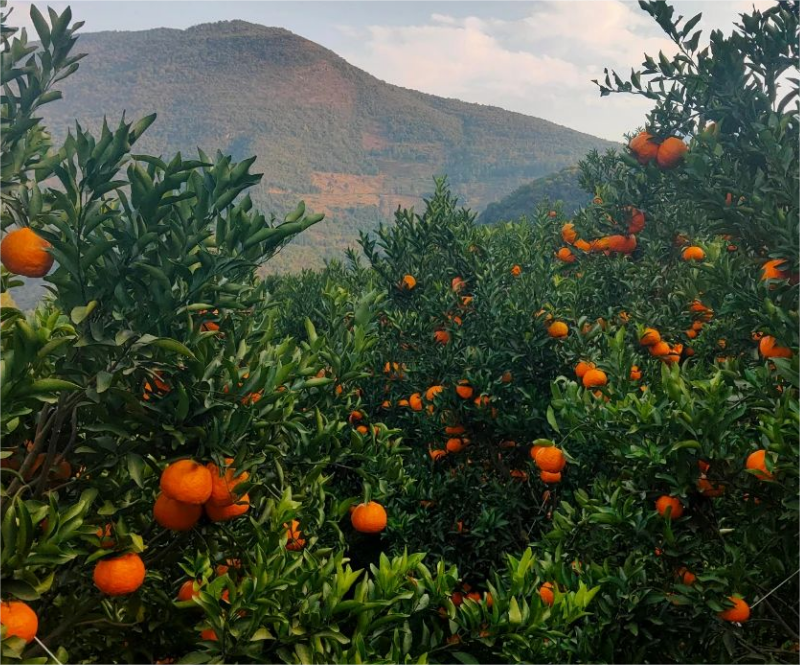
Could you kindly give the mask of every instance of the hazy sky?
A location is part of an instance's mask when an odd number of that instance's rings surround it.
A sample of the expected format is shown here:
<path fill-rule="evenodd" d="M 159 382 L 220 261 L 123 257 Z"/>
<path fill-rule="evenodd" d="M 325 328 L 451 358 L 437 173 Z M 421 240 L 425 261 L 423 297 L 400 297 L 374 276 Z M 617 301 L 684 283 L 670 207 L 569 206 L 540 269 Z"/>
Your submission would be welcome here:
<path fill-rule="evenodd" d="M 574 0 L 518 2 L 442 2 L 382 0 L 355 2 L 335 0 L 320 1 L 122 0 L 72 0 L 74 18 L 87 22 L 82 31 L 139 30 L 157 27 L 183 28 L 210 21 L 239 19 L 287 29 L 335 51 L 349 62 L 388 82 L 442 96 L 491 105 L 543 118 L 608 139 L 620 140 L 623 133 L 641 125 L 650 103 L 630 96 L 614 96 L 601 99 L 591 80 L 601 76 L 604 66 L 626 73 L 642 64 L 642 53 L 657 55 L 660 48 L 670 54 L 673 49 L 654 22 L 635 3 L 621 0 Z M 688 18 L 702 11 L 704 35 L 716 28 L 729 32 L 738 13 L 774 4 L 763 0 L 678 0 L 675 10 Z M 30 28 L 29 3 L 10 0 L 14 11 L 10 23 Z M 67 3 L 49 3 L 60 12 Z M 36 3 L 42 10 L 47 3 Z"/>

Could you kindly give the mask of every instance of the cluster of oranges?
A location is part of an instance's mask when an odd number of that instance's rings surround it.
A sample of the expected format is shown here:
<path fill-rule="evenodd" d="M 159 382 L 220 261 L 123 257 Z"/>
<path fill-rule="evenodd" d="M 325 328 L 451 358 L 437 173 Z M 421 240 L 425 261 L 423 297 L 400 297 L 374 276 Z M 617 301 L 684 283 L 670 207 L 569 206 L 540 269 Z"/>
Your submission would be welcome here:
<path fill-rule="evenodd" d="M 567 460 L 562 450 L 555 446 L 547 445 L 547 446 L 535 444 L 530 450 L 530 455 L 533 460 L 540 471 L 540 477 L 543 482 L 547 484 L 553 484 L 561 482 L 562 478 L 562 471 L 566 465 Z"/>
<path fill-rule="evenodd" d="M 642 131 L 629 142 L 629 149 L 640 164 L 644 165 L 654 160 L 660 169 L 670 169 L 676 167 L 683 159 L 688 150 L 688 146 L 679 137 L 669 137 L 660 142 L 656 141 L 654 136 L 646 131 Z"/>

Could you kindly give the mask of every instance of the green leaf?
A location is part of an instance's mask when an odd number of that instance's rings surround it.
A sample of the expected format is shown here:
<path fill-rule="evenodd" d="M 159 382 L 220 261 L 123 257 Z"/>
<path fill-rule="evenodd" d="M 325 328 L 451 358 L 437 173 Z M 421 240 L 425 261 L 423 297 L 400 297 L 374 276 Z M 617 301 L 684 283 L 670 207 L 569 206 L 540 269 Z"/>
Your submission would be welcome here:
<path fill-rule="evenodd" d="M 67 390 L 81 390 L 80 386 L 72 382 L 60 379 L 40 379 L 20 390 L 18 394 L 21 396 L 32 394 L 40 394 L 56 392 Z"/>
<path fill-rule="evenodd" d="M 73 308 L 70 315 L 72 322 L 77 325 L 86 319 L 96 307 L 98 303 L 95 299 L 84 306 L 78 306 Z"/>
<path fill-rule="evenodd" d="M 196 359 L 195 355 L 184 345 L 176 340 L 169 338 L 158 338 L 151 342 L 152 345 L 163 349 L 175 352 L 192 359 Z"/>
<path fill-rule="evenodd" d="M 19 580 L 9 580 L 3 582 L 3 594 L 9 594 L 23 601 L 34 601 L 39 599 L 40 595 L 35 588 L 26 582 Z"/>
<path fill-rule="evenodd" d="M 128 453 L 127 458 L 127 465 L 129 474 L 139 488 L 143 488 L 143 471 L 145 467 L 145 463 L 142 457 L 134 453 Z"/>

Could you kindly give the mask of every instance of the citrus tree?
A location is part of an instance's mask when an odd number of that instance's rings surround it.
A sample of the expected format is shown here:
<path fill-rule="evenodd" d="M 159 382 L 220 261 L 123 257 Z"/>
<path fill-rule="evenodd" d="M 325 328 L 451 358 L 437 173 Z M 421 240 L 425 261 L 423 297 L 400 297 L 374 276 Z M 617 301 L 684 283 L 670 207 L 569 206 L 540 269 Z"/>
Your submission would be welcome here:
<path fill-rule="evenodd" d="M 69 9 L 46 17 L 31 7 L 38 45 L 2 24 L 2 177 L 2 292 L 13 292 L 20 276 L 45 280 L 50 295 L 33 313 L 3 306 L 0 338 L 2 345 L 2 602 L 0 610 L 5 661 L 188 662 L 385 662 L 468 659 L 477 651 L 487 659 L 522 661 L 581 618 L 595 591 L 581 584 L 565 594 L 536 595 L 542 573 L 529 551 L 506 557 L 480 595 L 460 598 L 464 578 L 453 565 L 398 551 L 387 557 L 381 533 L 401 518 L 383 508 L 410 485 L 398 431 L 374 418 L 364 430 L 351 427 L 378 338 L 379 291 L 327 288 L 318 292 L 320 322 L 303 317 L 288 336 L 280 322 L 281 306 L 255 274 L 292 237 L 322 219 L 300 205 L 281 220 L 256 211 L 246 191 L 261 178 L 250 170 L 254 162 L 200 152 L 195 159 L 137 154 L 134 146 L 156 117 L 104 126 L 97 137 L 77 124 L 62 145 L 54 145 L 35 111 L 58 98 L 57 83 L 78 70 L 80 56 L 71 54 L 77 38 Z"/>

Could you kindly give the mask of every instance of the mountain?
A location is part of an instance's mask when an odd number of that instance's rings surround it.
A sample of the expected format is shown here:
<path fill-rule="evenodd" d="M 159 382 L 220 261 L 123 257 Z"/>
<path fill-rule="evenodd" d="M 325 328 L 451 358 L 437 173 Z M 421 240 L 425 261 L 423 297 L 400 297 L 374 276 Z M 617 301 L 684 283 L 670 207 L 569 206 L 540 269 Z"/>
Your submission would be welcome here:
<path fill-rule="evenodd" d="M 432 189 L 432 176 L 445 173 L 462 202 L 476 210 L 528 181 L 574 163 L 592 148 L 605 149 L 612 143 L 536 118 L 492 107 L 434 96 L 388 84 L 353 66 L 329 50 L 288 31 L 239 21 L 202 24 L 185 30 L 160 29 L 132 32 L 113 31 L 82 34 L 76 50 L 87 53 L 77 73 L 61 84 L 64 100 L 43 107 L 44 117 L 56 137 L 63 137 L 74 120 L 97 131 L 104 115 L 116 123 L 124 109 L 131 120 L 155 111 L 159 118 L 136 147 L 138 151 L 166 155 L 179 151 L 194 156 L 197 146 L 212 154 L 217 148 L 238 158 L 257 155 L 256 169 L 266 175 L 252 198 L 267 211 L 286 213 L 302 198 L 312 210 L 328 213 L 325 221 L 308 231 L 278 258 L 277 268 L 318 265 L 322 256 L 333 255 L 352 242 L 360 228 L 371 228 L 400 206 L 418 205 Z"/>
<path fill-rule="evenodd" d="M 487 224 L 505 221 L 512 221 L 534 212 L 540 203 L 562 201 L 565 213 L 571 215 L 581 206 L 589 203 L 592 196 L 579 186 L 579 167 L 571 166 L 550 175 L 538 178 L 520 187 L 500 200 L 489 204 L 477 219 L 478 223 Z"/>

